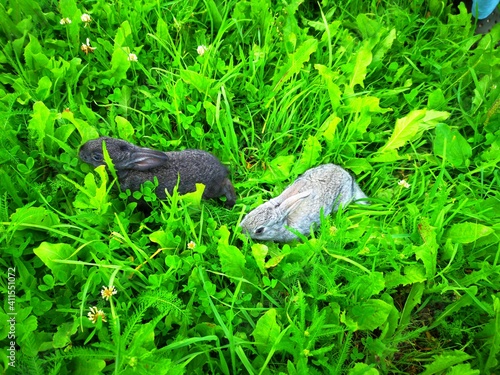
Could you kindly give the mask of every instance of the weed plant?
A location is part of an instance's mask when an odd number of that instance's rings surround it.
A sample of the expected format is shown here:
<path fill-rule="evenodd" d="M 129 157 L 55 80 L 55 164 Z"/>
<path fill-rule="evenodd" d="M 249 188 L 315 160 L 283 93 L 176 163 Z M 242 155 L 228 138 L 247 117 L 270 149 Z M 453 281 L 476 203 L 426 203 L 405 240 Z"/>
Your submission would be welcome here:
<path fill-rule="evenodd" d="M 445 1 L 293 1 L 246 0 L 240 1 L 66 0 L 4 0 L 0 2 L 0 241 L 1 251 L 0 366 L 9 374 L 456 374 L 498 374 L 500 370 L 500 70 L 499 27 L 483 37 L 474 35 L 473 20 L 463 4 L 455 8 Z M 228 165 L 239 199 L 231 211 L 216 201 L 200 201 L 200 192 L 158 200 L 151 182 L 139 192 L 121 191 L 113 174 L 80 162 L 76 154 L 83 143 L 103 135 L 121 138 L 142 146 L 164 150 L 205 149 Z M 336 163 L 350 170 L 371 200 L 370 206 L 353 205 L 325 218 L 311 237 L 287 244 L 252 242 L 237 227 L 245 213 L 279 193 L 306 169 L 324 163 Z M 140 209 L 133 198 L 146 200 L 148 209 Z"/>

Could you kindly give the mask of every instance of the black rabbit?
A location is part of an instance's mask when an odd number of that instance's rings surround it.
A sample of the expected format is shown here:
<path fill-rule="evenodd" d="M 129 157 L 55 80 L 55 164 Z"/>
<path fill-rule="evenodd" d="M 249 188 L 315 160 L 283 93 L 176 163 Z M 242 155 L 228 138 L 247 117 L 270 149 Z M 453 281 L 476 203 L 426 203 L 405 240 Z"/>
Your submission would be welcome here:
<path fill-rule="evenodd" d="M 159 184 L 156 190 L 157 197 L 166 198 L 165 188 L 171 194 L 178 182 L 178 193 L 183 194 L 196 191 L 196 183 L 201 183 L 205 185 L 203 199 L 217 198 L 221 196 L 226 196 L 226 206 L 231 207 L 235 204 L 236 196 L 234 188 L 228 177 L 228 171 L 216 157 L 207 152 L 200 150 L 187 150 L 176 152 L 165 152 L 139 147 L 123 140 L 105 137 L 86 142 L 80 149 L 79 156 L 83 161 L 96 167 L 105 164 L 102 145 L 105 141 L 107 151 L 114 165 L 122 189 L 139 190 L 141 185 L 146 181 L 153 181 L 154 177 L 157 177 Z"/>

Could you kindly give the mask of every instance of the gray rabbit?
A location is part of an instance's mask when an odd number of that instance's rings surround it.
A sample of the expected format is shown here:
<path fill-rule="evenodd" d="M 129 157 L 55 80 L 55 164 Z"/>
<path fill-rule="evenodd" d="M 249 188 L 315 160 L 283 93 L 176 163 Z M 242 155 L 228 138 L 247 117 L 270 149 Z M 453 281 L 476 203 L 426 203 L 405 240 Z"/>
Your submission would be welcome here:
<path fill-rule="evenodd" d="M 311 226 L 320 222 L 320 213 L 322 208 L 325 216 L 337 210 L 341 204 L 345 206 L 353 200 L 367 198 L 350 174 L 342 168 L 333 164 L 326 164 L 308 170 L 299 177 L 293 184 L 288 187 L 278 196 L 259 206 L 245 216 L 240 225 L 245 233 L 255 240 L 271 240 L 279 242 L 287 242 L 298 238 L 284 226 L 292 228 L 305 235 L 309 235 Z"/>
<path fill-rule="evenodd" d="M 226 196 L 226 206 L 231 207 L 235 204 L 236 196 L 234 188 L 228 177 L 228 171 L 216 157 L 207 152 L 200 150 L 187 150 L 176 152 L 163 152 L 146 148 L 142 148 L 120 139 L 102 137 L 87 142 L 80 148 L 79 156 L 83 161 L 96 167 L 105 164 L 102 143 L 105 142 L 107 151 L 114 165 L 122 189 L 139 190 L 141 185 L 146 181 L 153 181 L 154 177 L 157 177 L 159 184 L 156 190 L 157 197 L 166 198 L 165 189 L 171 194 L 178 182 L 178 193 L 183 194 L 196 191 L 196 183 L 201 183 L 205 185 L 203 199 L 217 198 L 221 196 Z"/>

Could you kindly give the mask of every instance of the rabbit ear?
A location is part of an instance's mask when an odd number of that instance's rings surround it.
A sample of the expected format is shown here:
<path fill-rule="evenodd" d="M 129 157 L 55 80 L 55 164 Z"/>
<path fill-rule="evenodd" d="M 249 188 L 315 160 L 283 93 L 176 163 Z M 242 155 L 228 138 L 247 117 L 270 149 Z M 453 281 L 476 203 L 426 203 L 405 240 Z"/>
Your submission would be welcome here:
<path fill-rule="evenodd" d="M 164 165 L 168 161 L 168 156 L 163 152 L 149 149 L 145 148 L 138 148 L 132 152 L 127 160 L 120 161 L 114 164 L 117 169 L 129 169 L 133 170 L 144 171 Z"/>
<path fill-rule="evenodd" d="M 291 185 L 286 188 L 279 197 L 280 198 L 284 201 L 295 196 L 300 194 L 300 190 L 305 187 L 306 183 L 304 180 L 298 179 Z"/>
<path fill-rule="evenodd" d="M 291 196 L 286 199 L 280 204 L 280 208 L 282 209 L 286 217 L 290 216 L 290 215 L 305 198 L 309 196 L 312 192 L 312 190 L 308 190 Z"/>

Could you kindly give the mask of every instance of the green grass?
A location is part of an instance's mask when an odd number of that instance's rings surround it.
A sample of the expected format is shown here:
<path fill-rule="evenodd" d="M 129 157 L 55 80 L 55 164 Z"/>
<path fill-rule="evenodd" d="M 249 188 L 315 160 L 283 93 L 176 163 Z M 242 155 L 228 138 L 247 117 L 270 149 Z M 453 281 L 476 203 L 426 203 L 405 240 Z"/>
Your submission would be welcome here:
<path fill-rule="evenodd" d="M 441 1 L 373 1 L 271 2 L 263 0 L 235 1 L 58 1 L 7 1 L 0 2 L 0 234 L 1 258 L 0 365 L 6 373 L 35 374 L 492 374 L 500 372 L 500 70 L 499 27 L 484 37 L 474 35 L 470 14 Z M 133 196 L 145 198 L 152 212 L 141 212 L 103 167 L 94 169 L 78 160 L 77 151 L 84 142 L 102 135 L 122 138 L 145 147 L 167 150 L 198 148 L 212 152 L 228 166 L 239 198 L 232 211 L 215 201 L 200 201 L 198 193 L 158 200 L 150 183 Z M 278 194 L 307 168 L 331 162 L 348 168 L 371 199 L 371 206 L 353 205 L 324 219 L 319 229 L 304 241 L 287 244 L 253 243 L 237 227 L 245 213 Z M 92 322 L 86 317 L 93 305 L 104 311 L 106 321 Z M 118 292 L 108 301 L 100 296 L 101 287 L 113 285 Z M 94 52 L 86 54 L 80 49 L 88 37 Z M 86 25 L 79 18 L 87 12 L 93 20 Z M 204 56 L 196 53 L 199 45 L 208 47 Z M 15 313 L 16 326 L 9 325 L 10 313 Z M 128 61 L 129 53 L 137 54 L 138 61 Z M 14 357 L 9 358 L 11 342 L 15 345 Z M 71 24 L 59 24 L 67 16 Z"/>

